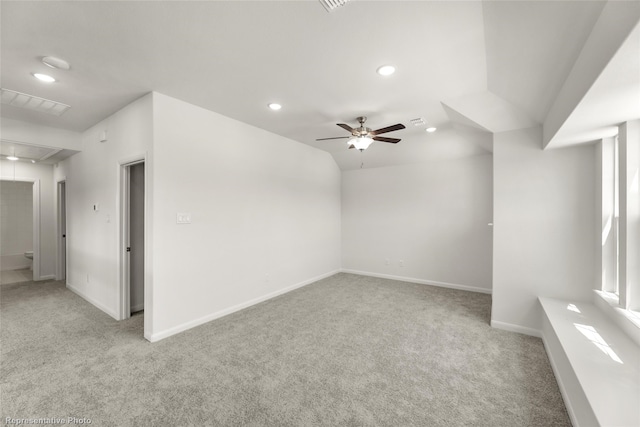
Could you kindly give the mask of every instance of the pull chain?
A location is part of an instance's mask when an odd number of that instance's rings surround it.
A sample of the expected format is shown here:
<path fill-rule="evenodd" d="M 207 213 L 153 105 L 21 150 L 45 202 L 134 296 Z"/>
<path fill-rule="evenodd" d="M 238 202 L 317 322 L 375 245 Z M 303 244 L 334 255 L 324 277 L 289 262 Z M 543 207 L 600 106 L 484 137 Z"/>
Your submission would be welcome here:
<path fill-rule="evenodd" d="M 361 155 L 361 162 L 360 169 L 362 169 L 364 164 L 363 159 L 363 154 L 364 150 L 361 149 L 360 151 Z"/>

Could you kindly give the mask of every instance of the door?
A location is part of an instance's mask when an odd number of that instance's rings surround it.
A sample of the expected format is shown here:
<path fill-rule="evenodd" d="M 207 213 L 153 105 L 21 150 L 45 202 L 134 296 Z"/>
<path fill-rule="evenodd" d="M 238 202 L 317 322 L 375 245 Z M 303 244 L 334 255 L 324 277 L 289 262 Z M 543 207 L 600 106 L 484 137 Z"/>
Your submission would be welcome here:
<path fill-rule="evenodd" d="M 133 165 L 129 166 L 129 233 L 129 246 L 128 244 L 129 258 L 130 312 L 133 313 L 144 310 L 144 236 L 145 214 L 144 210 L 145 206 L 145 167 L 144 163 L 138 163 Z"/>
<path fill-rule="evenodd" d="M 58 183 L 59 223 L 59 267 L 60 271 L 58 280 L 65 280 L 66 278 L 67 247 L 66 242 L 67 227 L 66 216 L 66 183 L 63 181 Z"/>

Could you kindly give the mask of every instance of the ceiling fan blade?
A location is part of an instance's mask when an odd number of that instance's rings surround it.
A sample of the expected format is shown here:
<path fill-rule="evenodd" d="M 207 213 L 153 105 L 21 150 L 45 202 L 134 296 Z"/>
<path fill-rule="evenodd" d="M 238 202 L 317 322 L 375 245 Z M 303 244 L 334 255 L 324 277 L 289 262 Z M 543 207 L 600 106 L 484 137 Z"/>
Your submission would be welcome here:
<path fill-rule="evenodd" d="M 384 137 L 377 137 L 377 136 L 372 138 L 373 140 L 382 142 L 393 143 L 397 143 L 401 141 L 401 139 Z"/>
<path fill-rule="evenodd" d="M 352 144 L 350 145 L 349 145 L 348 149 L 353 149 L 356 147 Z"/>
<path fill-rule="evenodd" d="M 339 139 L 346 139 L 351 138 L 348 136 L 344 136 L 346 137 L 336 137 L 324 138 L 316 139 L 316 141 L 330 140 Z"/>
<path fill-rule="evenodd" d="M 346 130 L 351 133 L 355 130 L 348 125 L 343 123 L 338 123 L 337 125 L 342 128 Z"/>
<path fill-rule="evenodd" d="M 395 125 L 394 125 L 383 128 L 370 132 L 370 134 L 374 136 L 377 135 L 398 130 L 405 129 L 405 126 L 401 124 L 397 124 Z"/>

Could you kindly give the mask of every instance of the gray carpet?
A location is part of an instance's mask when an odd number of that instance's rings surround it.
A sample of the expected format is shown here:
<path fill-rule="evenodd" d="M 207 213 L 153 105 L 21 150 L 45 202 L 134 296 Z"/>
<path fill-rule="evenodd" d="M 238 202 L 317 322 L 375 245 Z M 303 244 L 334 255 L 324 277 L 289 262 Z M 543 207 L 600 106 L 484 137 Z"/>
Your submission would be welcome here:
<path fill-rule="evenodd" d="M 66 417 L 90 418 L 94 426 L 516 426 L 571 426 L 540 339 L 493 329 L 489 326 L 491 297 L 487 295 L 346 274 L 337 275 L 153 344 L 142 339 L 142 315 L 118 323 L 68 290 L 59 282 L 15 284 L 1 287 L 1 417 L 23 418 Z"/>

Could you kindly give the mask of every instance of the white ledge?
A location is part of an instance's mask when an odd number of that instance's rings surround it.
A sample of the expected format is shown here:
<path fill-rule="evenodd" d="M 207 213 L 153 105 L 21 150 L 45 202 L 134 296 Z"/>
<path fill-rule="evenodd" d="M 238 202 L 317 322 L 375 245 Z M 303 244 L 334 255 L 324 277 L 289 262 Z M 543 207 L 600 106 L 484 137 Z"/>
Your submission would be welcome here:
<path fill-rule="evenodd" d="M 597 307 L 614 322 L 640 347 L 640 314 L 631 310 L 626 310 L 620 307 L 619 304 L 618 296 L 612 293 L 602 291 L 598 290 L 594 290 L 594 302 Z"/>
<path fill-rule="evenodd" d="M 543 339 L 568 411 L 574 426 L 640 426 L 640 347 L 594 304 L 539 298 L 544 312 L 543 325 Z"/>

